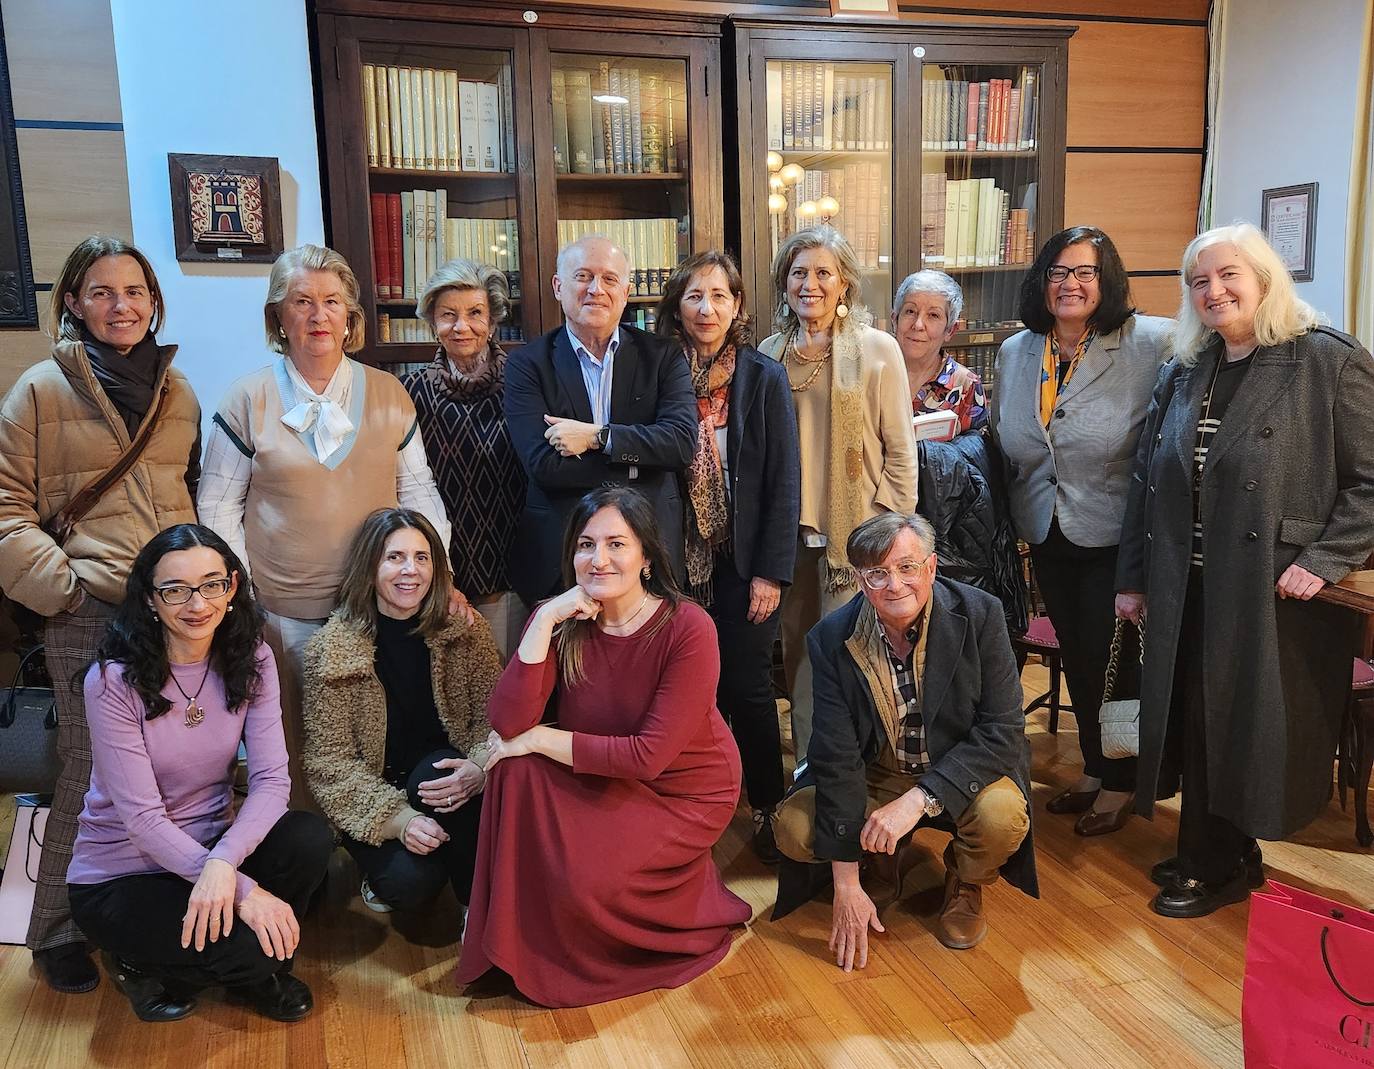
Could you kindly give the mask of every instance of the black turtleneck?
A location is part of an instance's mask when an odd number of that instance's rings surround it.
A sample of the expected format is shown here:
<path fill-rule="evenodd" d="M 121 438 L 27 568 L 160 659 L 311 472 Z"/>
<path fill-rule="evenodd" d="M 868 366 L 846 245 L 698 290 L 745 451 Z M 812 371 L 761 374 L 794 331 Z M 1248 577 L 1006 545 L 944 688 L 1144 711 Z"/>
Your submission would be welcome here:
<path fill-rule="evenodd" d="M 420 759 L 436 750 L 450 748 L 451 744 L 439 718 L 433 693 L 430 651 L 423 637 L 414 633 L 415 619 L 397 620 L 378 613 L 374 667 L 386 695 L 387 722 L 384 777 L 394 785 L 403 786 Z"/>

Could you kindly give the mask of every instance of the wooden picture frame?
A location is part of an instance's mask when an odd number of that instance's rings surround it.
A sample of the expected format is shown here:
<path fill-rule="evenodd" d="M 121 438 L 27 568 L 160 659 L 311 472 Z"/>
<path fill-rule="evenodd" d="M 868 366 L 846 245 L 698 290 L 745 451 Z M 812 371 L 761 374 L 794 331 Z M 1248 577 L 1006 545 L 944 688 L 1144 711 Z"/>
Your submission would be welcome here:
<path fill-rule="evenodd" d="M 1309 282 L 1313 280 L 1316 230 L 1318 183 L 1313 182 L 1262 190 L 1261 228 L 1296 282 Z"/>
<path fill-rule="evenodd" d="M 0 258 L 0 328 L 37 328 L 38 322 L 35 286 L 28 240 L 15 125 L 3 31 L 0 26 L 0 188 Z"/>
<path fill-rule="evenodd" d="M 168 157 L 176 259 L 183 262 L 272 263 L 284 251 L 278 158 L 170 153 Z"/>

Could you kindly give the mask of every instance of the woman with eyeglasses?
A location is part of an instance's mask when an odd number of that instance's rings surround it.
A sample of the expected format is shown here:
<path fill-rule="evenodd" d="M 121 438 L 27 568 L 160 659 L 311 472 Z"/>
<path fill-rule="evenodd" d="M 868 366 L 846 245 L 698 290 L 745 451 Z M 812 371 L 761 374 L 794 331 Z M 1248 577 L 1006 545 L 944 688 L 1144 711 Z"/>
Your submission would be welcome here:
<path fill-rule="evenodd" d="M 288 811 L 289 783 L 276 664 L 263 638 L 264 621 L 239 558 L 217 534 L 202 525 L 180 523 L 153 537 L 133 561 L 124 597 L 85 677 L 85 704 L 92 742 L 93 767 L 67 878 L 73 917 L 89 939 L 106 953 L 105 968 L 142 1021 L 176 1021 L 193 1011 L 199 990 L 217 986 L 274 1021 L 297 1021 L 311 1012 L 310 988 L 291 973 L 304 909 L 323 879 L 333 847 L 332 830 L 317 814 Z M 248 756 L 247 796 L 235 806 L 234 776 L 241 745 Z"/>
<path fill-rule="evenodd" d="M 1098 719 L 1115 618 L 1115 572 L 1132 464 L 1159 367 L 1168 359 L 1168 333 L 1174 321 L 1138 314 L 1132 306 L 1126 269 L 1111 239 L 1097 227 L 1075 226 L 1055 235 L 1045 244 L 1021 284 L 1019 315 L 1027 328 L 1004 341 L 999 352 L 989 428 L 1003 455 L 1011 514 L 1019 537 L 1029 544 L 1037 584 L 1057 636 L 1084 763 L 1080 779 L 1046 804 L 1052 814 L 1079 814 L 1074 831 L 1086 837 L 1118 831 L 1129 817 L 1135 784 L 1135 758 L 1104 760 Z M 1130 694 L 1138 684 L 1138 646 L 1134 634 L 1128 634 L 1122 649 L 1116 696 Z"/>

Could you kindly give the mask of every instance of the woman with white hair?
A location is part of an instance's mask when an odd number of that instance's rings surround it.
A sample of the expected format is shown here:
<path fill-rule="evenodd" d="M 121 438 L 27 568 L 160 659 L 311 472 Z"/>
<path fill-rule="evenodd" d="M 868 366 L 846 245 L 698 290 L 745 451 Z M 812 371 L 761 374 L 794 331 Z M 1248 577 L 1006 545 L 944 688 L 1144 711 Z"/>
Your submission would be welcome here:
<path fill-rule="evenodd" d="M 283 253 L 272 267 L 264 310 L 267 346 L 283 357 L 231 384 L 213 419 L 198 496 L 199 520 L 222 537 L 250 570 L 258 598 L 268 613 L 266 637 L 278 661 L 294 805 L 308 804 L 301 764 L 301 657 L 305 645 L 332 612 L 352 538 L 371 511 L 399 505 L 423 513 L 448 544 L 450 527 L 427 461 L 413 403 L 395 376 L 347 358 L 364 346 L 364 319 L 356 276 L 343 257 L 332 249 L 308 244 Z"/>
<path fill-rule="evenodd" d="M 846 558 L 845 545 L 850 532 L 865 520 L 884 511 L 914 513 L 917 487 L 917 455 L 909 405 L 910 391 L 900 349 L 889 334 L 871 327 L 871 315 L 861 304 L 861 270 L 850 244 L 833 228 L 820 226 L 798 231 L 783 242 L 773 262 L 774 318 L 780 330 L 760 343 L 759 351 L 780 361 L 787 372 L 797 414 L 801 463 L 800 539 L 792 588 L 783 604 L 781 624 L 785 671 L 791 699 L 794 751 L 799 761 L 805 757 L 811 726 L 811 676 L 805 635 L 822 616 L 848 601 L 857 590 L 856 577 Z"/>
<path fill-rule="evenodd" d="M 527 479 L 510 436 L 503 410 L 506 354 L 495 341 L 496 328 L 509 315 L 510 301 L 506 277 L 498 268 L 466 259 L 454 259 L 442 265 L 428 280 L 418 302 L 418 313 L 432 328 L 439 345 L 432 363 L 400 379 L 415 405 L 430 465 L 453 528 L 448 548 L 455 588 L 462 591 L 489 623 L 503 660 L 518 643 L 526 615 L 521 599 L 512 591 L 507 568 L 508 551 L 523 508 Z"/>
<path fill-rule="evenodd" d="M 1328 802 L 1333 757 L 1358 637 L 1355 614 L 1312 597 L 1362 564 L 1374 545 L 1374 361 L 1355 339 L 1319 324 L 1318 314 L 1298 297 L 1281 260 L 1254 225 L 1236 224 L 1203 232 L 1185 250 L 1181 272 L 1183 295 L 1173 340 L 1176 358 L 1161 368 L 1133 472 L 1119 556 L 1117 616 L 1139 621 L 1148 612 L 1141 702 L 1137 810 L 1149 817 L 1155 799 L 1171 795 L 1183 778 L 1177 855 L 1153 867 L 1154 911 L 1169 917 L 1198 917 L 1243 898 L 1265 881 L 1256 838 L 1283 839 L 1309 823 Z"/>
<path fill-rule="evenodd" d="M 892 305 L 893 331 L 902 352 L 912 396 L 913 413 L 949 411 L 958 415 L 960 434 L 982 428 L 987 422 L 987 401 L 982 382 L 978 375 L 943 351 L 943 347 L 953 336 L 962 313 L 964 300 L 961 286 L 946 273 L 934 270 L 923 270 L 907 276 L 897 289 Z"/>

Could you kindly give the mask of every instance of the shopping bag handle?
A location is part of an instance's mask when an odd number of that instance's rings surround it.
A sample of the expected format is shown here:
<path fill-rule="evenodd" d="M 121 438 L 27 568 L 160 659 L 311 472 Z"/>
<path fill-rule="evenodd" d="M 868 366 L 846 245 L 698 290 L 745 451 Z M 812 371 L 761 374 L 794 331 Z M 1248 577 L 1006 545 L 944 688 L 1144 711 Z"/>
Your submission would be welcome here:
<path fill-rule="evenodd" d="M 1338 991 L 1351 1002 L 1362 1007 L 1374 1007 L 1374 999 L 1366 1000 L 1358 998 L 1347 991 L 1337 978 L 1330 962 L 1327 947 L 1327 943 L 1330 932 L 1329 926 L 1323 926 L 1321 937 L 1321 952 L 1323 964 L 1329 978 Z"/>
<path fill-rule="evenodd" d="M 3 703 L 0 703 L 0 727 L 7 728 L 12 726 L 16 717 L 16 694 L 28 663 L 35 656 L 44 652 L 44 646 L 40 644 L 27 651 L 20 660 L 9 690 Z M 45 723 L 45 727 L 55 727 L 55 717 L 52 725 Z"/>

